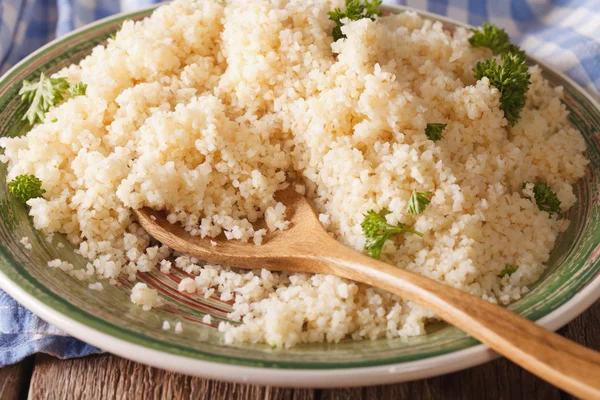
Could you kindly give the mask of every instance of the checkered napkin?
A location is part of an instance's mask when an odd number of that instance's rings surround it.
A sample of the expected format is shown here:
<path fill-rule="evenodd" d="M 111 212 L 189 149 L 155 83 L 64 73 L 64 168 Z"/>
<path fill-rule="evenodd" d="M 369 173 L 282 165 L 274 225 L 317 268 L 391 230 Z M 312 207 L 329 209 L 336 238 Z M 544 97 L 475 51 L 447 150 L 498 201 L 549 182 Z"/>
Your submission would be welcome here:
<path fill-rule="evenodd" d="M 600 100 L 600 0 L 384 0 L 384 3 L 396 3 L 446 16 L 455 20 L 475 25 L 488 21 L 505 29 L 515 43 L 556 69 L 565 73 L 577 82 L 595 98 Z M 56 37 L 96 20 L 120 12 L 131 11 L 160 2 L 156 0 L 0 0 L 0 72 L 3 73 L 25 56 Z M 36 352 L 45 352 L 64 358 L 81 356 L 101 351 L 66 335 L 29 312 L 0 290 L 0 366 L 17 362 L 23 358 Z"/>

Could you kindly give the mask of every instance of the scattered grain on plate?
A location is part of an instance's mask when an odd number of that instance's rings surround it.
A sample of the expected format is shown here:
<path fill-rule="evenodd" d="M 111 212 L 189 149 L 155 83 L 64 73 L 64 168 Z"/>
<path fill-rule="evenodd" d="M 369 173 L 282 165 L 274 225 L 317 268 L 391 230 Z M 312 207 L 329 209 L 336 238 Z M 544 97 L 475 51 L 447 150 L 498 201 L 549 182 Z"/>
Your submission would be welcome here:
<path fill-rule="evenodd" d="M 69 272 L 73 271 L 74 268 L 72 264 L 68 262 L 58 259 L 53 259 L 53 260 L 47 262 L 48 267 L 53 268 L 57 268 L 65 272 Z"/>
<path fill-rule="evenodd" d="M 192 294 L 196 292 L 196 284 L 193 278 L 186 277 L 179 282 L 178 287 L 178 291 L 182 292 L 186 292 L 190 294 Z"/>
<path fill-rule="evenodd" d="M 88 279 L 88 276 L 86 275 L 86 271 L 82 269 L 73 269 L 70 273 L 70 275 L 81 281 Z"/>
<path fill-rule="evenodd" d="M 165 274 L 169 274 L 171 269 L 172 264 L 169 260 L 163 259 L 165 260 L 161 260 L 159 264 L 159 268 L 160 272 Z"/>
<path fill-rule="evenodd" d="M 178 333 L 182 333 L 183 331 L 182 323 L 181 322 L 177 322 L 175 326 L 175 332 Z"/>
<path fill-rule="evenodd" d="M 87 263 L 86 265 L 86 269 L 85 274 L 89 277 L 93 276 L 95 272 L 95 270 L 92 264 L 91 263 Z"/>
<path fill-rule="evenodd" d="M 22 237 L 19 242 L 22 244 L 25 249 L 30 250 L 32 249 L 32 245 L 30 242 L 30 241 L 29 237 L 25 237 L 27 236 L 23 237 Z"/>
<path fill-rule="evenodd" d="M 148 287 L 146 283 L 139 282 L 132 288 L 131 295 L 131 301 L 135 304 L 140 305 L 146 311 L 147 311 L 154 307 L 160 307 L 163 303 L 162 299 L 158 296 L 158 292 L 154 289 Z"/>
<path fill-rule="evenodd" d="M 89 278 L 89 276 L 84 269 L 75 269 L 72 263 L 59 259 L 54 259 L 47 263 L 48 267 L 52 268 L 59 269 L 73 277 L 81 281 L 83 281 Z"/>
<path fill-rule="evenodd" d="M 213 239 L 222 233 L 228 238 L 261 244 L 267 230 L 286 229 L 285 208 L 274 200 L 274 192 L 285 187 L 287 174 L 296 178 L 296 189 L 307 196 L 331 236 L 362 252 L 365 242 L 360 225 L 367 210 L 389 208 L 388 223 L 407 223 L 424 234 L 398 237 L 385 243 L 382 260 L 503 305 L 517 299 L 542 274 L 558 234 L 567 228 L 567 219 L 541 211 L 521 191 L 522 182 L 545 181 L 558 196 L 563 212 L 576 202 L 572 186 L 585 172 L 584 139 L 569 123 L 562 88 L 552 88 L 537 66 L 530 66 L 531 83 L 521 121 L 510 127 L 499 107 L 500 94 L 486 78 L 475 82 L 472 70 L 477 62 L 492 56 L 490 49 L 470 47 L 468 29 L 444 30 L 442 23 L 425 20 L 412 12 L 348 22 L 344 27 L 345 39 L 332 42 L 331 2 L 246 0 L 214 1 L 175 0 L 140 22 L 125 21 L 116 39 L 95 48 L 90 56 L 54 75 L 87 84 L 87 96 L 74 96 L 49 112 L 58 122 L 37 124 L 26 136 L 0 139 L 10 180 L 19 174 L 34 174 L 44 182 L 45 195 L 28 202 L 35 227 L 48 234 L 64 233 L 80 254 L 90 259 L 94 275 L 116 285 L 118 277 L 134 280 L 138 271 L 169 270 L 168 258 L 176 267 L 193 276 L 198 294 L 213 291 L 234 306 L 229 318 L 242 324 L 220 323 L 226 342 L 261 342 L 284 348 L 298 343 L 420 335 L 435 316 L 423 308 L 388 293 L 331 276 L 277 273 L 261 270 L 237 272 L 221 266 L 200 265 L 191 258 L 154 245 L 146 232 L 136 223 L 131 209 L 145 206 L 166 211 L 169 222 L 182 224 L 191 234 Z M 132 290 L 131 300 L 146 310 L 161 304 L 156 291 L 139 282 Z M 412 190 L 433 192 L 429 207 L 414 217 L 405 212 Z M 424 129 L 429 122 L 447 123 L 443 140 L 429 141 Z M 507 280 L 497 276 L 507 263 L 520 267 Z M 268 229 L 255 229 L 252 224 L 265 216 Z M 49 266 L 69 271 L 69 264 L 54 260 Z"/>
<path fill-rule="evenodd" d="M 103 283 L 97 282 L 90 284 L 88 286 L 89 289 L 97 291 L 102 291 L 104 288 L 102 284 Z"/>

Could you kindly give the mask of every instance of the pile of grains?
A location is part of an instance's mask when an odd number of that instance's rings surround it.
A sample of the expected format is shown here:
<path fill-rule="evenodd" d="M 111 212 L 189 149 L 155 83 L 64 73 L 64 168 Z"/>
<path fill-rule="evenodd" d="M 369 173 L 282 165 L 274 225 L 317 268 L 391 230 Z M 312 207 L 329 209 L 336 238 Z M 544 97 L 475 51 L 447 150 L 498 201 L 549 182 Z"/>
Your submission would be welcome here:
<path fill-rule="evenodd" d="M 269 230 L 286 229 L 285 209 L 272 195 L 285 186 L 286 175 L 293 174 L 329 232 L 341 242 L 362 252 L 365 242 L 360 225 L 367 211 L 389 209 L 388 223 L 406 223 L 425 235 L 401 235 L 385 243 L 381 259 L 494 302 L 507 303 L 519 298 L 543 271 L 557 236 L 569 222 L 540 210 L 522 191 L 523 181 L 545 181 L 557 195 L 564 211 L 576 202 L 572 186 L 585 172 L 583 137 L 569 125 L 561 88 L 551 88 L 536 65 L 529 68 L 531 82 L 521 120 L 511 127 L 499 108 L 500 92 L 485 78 L 475 81 L 472 70 L 477 62 L 493 56 L 489 49 L 470 47 L 468 29 L 447 30 L 410 12 L 349 22 L 343 27 L 347 38 L 333 42 L 328 14 L 336 4 L 313 0 L 177 0 L 140 22 L 125 22 L 116 36 L 79 63 L 56 74 L 87 85 L 87 95 L 73 97 L 53 109 L 26 136 L 0 139 L 9 178 L 30 173 L 42 180 L 45 196 L 27 201 L 36 228 L 48 233 L 63 233 L 91 262 L 76 274 L 72 265 L 57 260 L 50 265 L 82 278 L 135 281 L 137 271 L 182 269 L 196 276 L 180 284 L 180 290 L 206 297 L 219 292 L 222 300 L 234 300 L 231 318 L 241 325 L 219 324 L 227 342 L 247 341 L 288 348 L 296 343 L 420 335 L 433 313 L 384 291 L 330 276 L 275 273 L 263 270 L 237 272 L 226 267 L 206 265 L 154 243 L 135 221 L 131 209 L 145 206 L 167 211 L 171 222 L 181 224 L 194 234 L 213 237 L 223 232 L 229 238 L 260 244 L 266 230 L 254 230 L 252 223 L 265 216 Z M 156 291 L 140 282 L 134 286 L 130 299 L 147 310 L 162 302 Z M 405 213 L 412 190 L 432 193 L 431 204 L 418 216 Z M 428 122 L 448 123 L 442 140 L 432 141 L 424 133 Z M 517 272 L 499 278 L 506 263 L 518 266 Z"/>

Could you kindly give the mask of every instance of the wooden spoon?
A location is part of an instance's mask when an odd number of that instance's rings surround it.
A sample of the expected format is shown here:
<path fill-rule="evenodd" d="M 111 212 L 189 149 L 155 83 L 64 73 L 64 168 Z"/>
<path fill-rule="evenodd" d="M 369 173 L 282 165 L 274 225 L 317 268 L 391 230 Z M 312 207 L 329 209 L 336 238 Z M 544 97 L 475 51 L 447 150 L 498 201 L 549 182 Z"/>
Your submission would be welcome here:
<path fill-rule="evenodd" d="M 277 192 L 277 199 L 286 205 L 290 226 L 289 230 L 272 232 L 266 235 L 261 246 L 223 238 L 211 239 L 218 244 L 212 245 L 210 239 L 192 236 L 177 224 L 171 224 L 166 219 L 164 213 L 146 208 L 134 210 L 142 227 L 154 238 L 174 249 L 208 262 L 248 269 L 262 268 L 277 271 L 329 274 L 378 287 L 421 305 L 434 312 L 441 318 L 466 332 L 522 367 L 566 391 L 583 398 L 600 399 L 600 354 L 570 341 L 535 324 L 505 309 L 462 291 L 422 276 L 371 258 L 345 246 L 334 239 L 325 231 L 307 200 L 293 189 L 291 184 L 287 189 Z"/>

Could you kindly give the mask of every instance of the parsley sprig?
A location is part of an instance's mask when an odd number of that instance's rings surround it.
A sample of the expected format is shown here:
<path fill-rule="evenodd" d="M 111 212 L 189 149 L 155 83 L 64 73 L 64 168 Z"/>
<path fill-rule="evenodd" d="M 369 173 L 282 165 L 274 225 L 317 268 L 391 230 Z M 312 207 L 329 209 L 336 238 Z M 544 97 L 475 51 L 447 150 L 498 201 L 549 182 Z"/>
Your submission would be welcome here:
<path fill-rule="evenodd" d="M 387 240 L 391 237 L 401 233 L 408 232 L 423 236 L 421 232 L 408 228 L 404 224 L 400 223 L 396 225 L 392 225 L 387 222 L 385 217 L 390 213 L 388 209 L 384 209 L 378 213 L 373 210 L 367 212 L 361 225 L 363 233 L 366 238 L 366 244 L 367 254 L 372 257 L 378 259 L 380 258 L 382 249 L 385 242 Z"/>
<path fill-rule="evenodd" d="M 498 275 L 498 277 L 503 278 L 503 277 L 511 275 L 518 270 L 518 266 L 506 263 L 504 268 Z"/>
<path fill-rule="evenodd" d="M 473 47 L 489 47 L 494 54 L 502 56 L 502 64 L 493 58 L 478 63 L 474 69 L 476 80 L 482 79 L 485 75 L 489 79 L 491 84 L 501 92 L 500 107 L 503 111 L 506 119 L 514 126 L 519 119 L 521 112 L 525 105 L 525 98 L 530 82 L 530 76 L 525 59 L 525 52 L 515 45 L 511 43 L 508 34 L 502 29 L 494 25 L 483 23 L 481 27 L 472 29 L 473 34 L 468 40 Z"/>
<path fill-rule="evenodd" d="M 351 20 L 359 20 L 365 18 L 369 18 L 375 21 L 375 16 L 380 16 L 379 7 L 383 1 L 379 0 L 365 0 L 363 5 L 360 0 L 346 0 L 346 9 L 342 12 L 340 8 L 336 8 L 332 11 L 328 13 L 329 19 L 337 23 L 333 29 L 332 34 L 334 41 L 336 41 L 347 36 L 342 33 L 341 28 L 344 24 L 341 20 L 345 18 Z"/>
<path fill-rule="evenodd" d="M 19 92 L 22 102 L 29 103 L 30 106 L 24 115 L 23 120 L 27 120 L 31 126 L 37 121 L 42 121 L 46 112 L 55 104 L 63 100 L 65 92 L 69 89 L 69 84 L 66 78 L 50 78 L 41 72 L 40 79 L 36 82 L 32 82 L 25 80 Z"/>
<path fill-rule="evenodd" d="M 505 118 L 513 125 L 519 120 L 521 112 L 525 105 L 526 98 L 525 98 L 530 82 L 530 75 L 524 59 L 520 56 L 509 52 L 502 56 L 502 63 L 500 64 L 493 58 L 478 63 L 474 69 L 476 79 L 479 80 L 486 76 L 491 84 L 501 92 L 500 107 L 504 112 Z"/>
<path fill-rule="evenodd" d="M 534 183 L 533 191 L 536 204 L 539 210 L 548 212 L 551 215 L 560 213 L 560 209 L 561 203 L 557 196 L 547 184 L 539 181 Z M 527 186 L 529 182 L 527 181 L 523 183 L 523 189 Z"/>
<path fill-rule="evenodd" d="M 42 187 L 42 181 L 33 175 L 19 175 L 7 184 L 10 192 L 17 198 L 23 202 L 26 202 L 30 199 L 40 197 L 46 192 Z"/>
<path fill-rule="evenodd" d="M 408 202 L 408 206 L 407 210 L 408 214 L 414 215 L 419 214 L 424 211 L 427 206 L 429 205 L 432 194 L 431 192 L 421 192 L 413 190 L 410 197 Z"/>
<path fill-rule="evenodd" d="M 31 126 L 38 122 L 42 122 L 45 115 L 51 107 L 59 103 L 69 96 L 85 95 L 87 86 L 81 82 L 71 86 L 66 78 L 52 78 L 48 77 L 42 72 L 38 81 L 34 82 L 24 80 L 21 88 L 19 94 L 23 103 L 28 103 L 29 107 L 22 119 L 27 120 Z"/>
<path fill-rule="evenodd" d="M 428 123 L 425 132 L 429 139 L 433 141 L 437 141 L 442 139 L 443 137 L 442 133 L 447 126 L 447 124 L 441 123 Z"/>
<path fill-rule="evenodd" d="M 85 96 L 86 95 L 87 85 L 82 82 L 79 82 L 75 84 L 70 86 L 69 90 L 72 96 L 77 96 L 81 95 Z"/>
<path fill-rule="evenodd" d="M 517 46 L 511 43 L 508 34 L 502 29 L 492 24 L 483 23 L 481 27 L 472 29 L 473 34 L 469 39 L 469 43 L 474 47 L 489 47 L 495 55 L 503 55 L 509 53 L 517 55 L 524 59 L 526 54 Z"/>

